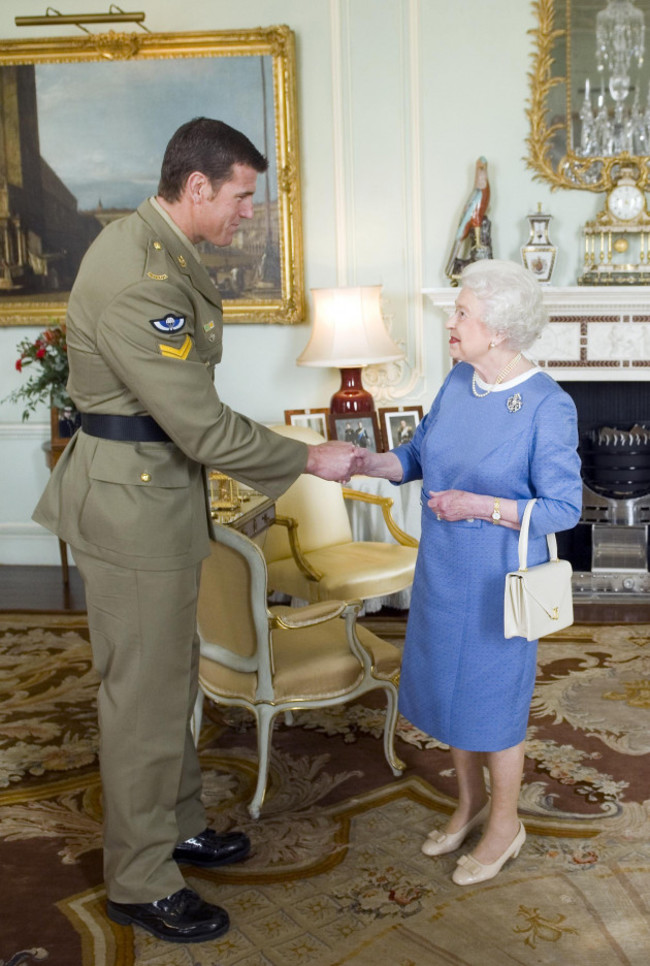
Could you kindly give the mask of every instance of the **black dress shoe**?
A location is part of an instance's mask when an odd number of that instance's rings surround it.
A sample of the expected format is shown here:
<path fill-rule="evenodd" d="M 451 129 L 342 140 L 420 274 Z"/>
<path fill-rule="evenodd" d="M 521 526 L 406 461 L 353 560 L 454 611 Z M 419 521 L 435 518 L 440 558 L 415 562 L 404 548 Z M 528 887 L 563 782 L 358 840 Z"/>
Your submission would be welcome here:
<path fill-rule="evenodd" d="M 238 832 L 219 834 L 207 827 L 202 833 L 181 843 L 174 849 L 173 856 L 174 860 L 180 864 L 188 864 L 205 868 L 212 868 L 241 861 L 248 856 L 251 846 L 250 841 L 244 833 Z"/>
<path fill-rule="evenodd" d="M 207 903 L 193 890 L 186 887 L 164 898 L 148 903 L 123 904 L 107 900 L 107 912 L 110 919 L 122 925 L 138 925 L 160 939 L 171 942 L 184 943 L 202 942 L 218 938 L 229 929 L 229 918 L 227 912 L 220 907 Z"/>

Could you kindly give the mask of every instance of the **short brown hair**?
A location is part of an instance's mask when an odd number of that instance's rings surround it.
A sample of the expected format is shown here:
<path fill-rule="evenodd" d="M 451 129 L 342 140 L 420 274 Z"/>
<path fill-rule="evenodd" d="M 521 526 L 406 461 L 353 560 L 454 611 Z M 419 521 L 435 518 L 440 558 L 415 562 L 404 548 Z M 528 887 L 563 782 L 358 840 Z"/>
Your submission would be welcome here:
<path fill-rule="evenodd" d="M 197 117 L 181 126 L 174 134 L 167 145 L 162 163 L 158 194 L 168 202 L 175 202 L 180 198 L 188 178 L 192 172 L 199 171 L 208 177 L 216 189 L 231 178 L 233 165 L 244 164 L 261 173 L 268 169 L 268 161 L 244 134 L 221 121 L 203 117 Z"/>

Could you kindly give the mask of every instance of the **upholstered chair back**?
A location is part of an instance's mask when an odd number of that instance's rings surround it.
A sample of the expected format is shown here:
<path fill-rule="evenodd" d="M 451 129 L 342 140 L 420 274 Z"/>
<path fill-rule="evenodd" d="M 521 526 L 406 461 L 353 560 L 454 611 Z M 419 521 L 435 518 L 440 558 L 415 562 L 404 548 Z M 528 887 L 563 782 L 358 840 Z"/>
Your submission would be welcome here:
<path fill-rule="evenodd" d="M 313 476 L 304 474 L 276 501 L 276 514 L 294 518 L 299 524 L 300 548 L 306 553 L 322 548 L 352 541 L 352 531 L 340 483 L 325 481 Z M 264 543 L 264 554 L 268 563 L 292 557 L 286 529 L 279 527 L 272 527 L 266 536 Z M 301 440 L 309 444 L 318 444 L 324 442 L 324 437 L 309 428 L 283 425 L 272 426 L 280 435 Z"/>

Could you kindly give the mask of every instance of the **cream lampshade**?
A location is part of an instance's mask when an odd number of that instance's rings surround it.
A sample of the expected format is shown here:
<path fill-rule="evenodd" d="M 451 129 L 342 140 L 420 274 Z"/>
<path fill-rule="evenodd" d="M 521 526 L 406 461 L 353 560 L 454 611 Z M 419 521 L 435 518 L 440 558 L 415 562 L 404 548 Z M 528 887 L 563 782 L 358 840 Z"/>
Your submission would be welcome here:
<path fill-rule="evenodd" d="M 332 414 L 374 413 L 374 401 L 372 395 L 364 389 L 361 380 L 361 368 L 366 365 L 383 363 L 403 358 L 404 354 L 391 338 L 383 321 L 380 302 L 381 285 L 324 289 L 312 289 L 314 304 L 314 322 L 310 340 L 297 360 L 298 365 L 339 367 L 341 371 L 341 387 L 332 397 L 330 408 Z"/>

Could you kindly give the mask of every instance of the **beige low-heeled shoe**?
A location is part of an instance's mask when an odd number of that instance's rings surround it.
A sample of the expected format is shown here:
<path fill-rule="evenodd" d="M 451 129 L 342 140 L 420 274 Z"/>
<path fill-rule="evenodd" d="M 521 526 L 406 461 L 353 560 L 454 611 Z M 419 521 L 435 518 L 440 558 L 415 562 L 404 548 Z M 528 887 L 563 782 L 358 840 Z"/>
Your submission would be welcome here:
<path fill-rule="evenodd" d="M 447 833 L 437 830 L 433 830 L 423 844 L 421 850 L 426 856 L 436 856 L 446 854 L 459 848 L 471 830 L 485 821 L 489 815 L 490 800 L 482 809 L 460 829 L 454 833 Z"/>
<path fill-rule="evenodd" d="M 517 834 L 512 842 L 499 858 L 489 864 L 484 864 L 475 859 L 471 854 L 462 855 L 458 861 L 457 866 L 452 875 L 452 880 L 458 885 L 468 885 L 486 881 L 496 876 L 508 859 L 517 857 L 525 841 L 526 835 L 524 825 L 520 822 Z"/>

